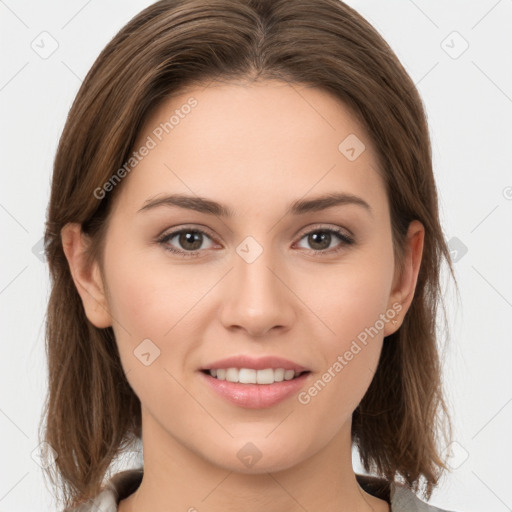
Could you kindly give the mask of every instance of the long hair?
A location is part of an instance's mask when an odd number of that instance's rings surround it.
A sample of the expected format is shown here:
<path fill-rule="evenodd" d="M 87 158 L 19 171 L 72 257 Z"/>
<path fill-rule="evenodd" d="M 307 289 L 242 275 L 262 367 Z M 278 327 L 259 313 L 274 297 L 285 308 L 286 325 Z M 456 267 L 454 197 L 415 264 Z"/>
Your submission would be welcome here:
<path fill-rule="evenodd" d="M 365 469 L 392 481 L 400 479 L 418 492 L 421 479 L 426 484 L 425 496 L 429 497 L 445 466 L 439 450 L 439 432 L 452 433 L 442 390 L 439 344 L 436 335 L 437 310 L 442 301 L 440 278 L 442 261 L 447 262 L 452 277 L 453 270 L 439 218 L 427 120 L 418 91 L 391 48 L 365 19 L 339 0 L 160 0 L 139 13 L 111 40 L 90 69 L 72 105 L 56 152 L 45 236 L 46 254 L 51 276 L 51 294 L 48 305 L 46 331 L 49 388 L 41 424 L 42 437 L 58 455 L 46 474 L 61 493 L 66 506 L 72 507 L 98 494 L 111 464 L 141 433 L 140 403 L 124 375 L 112 328 L 98 329 L 88 321 L 64 254 L 60 234 L 64 224 L 77 221 L 92 240 L 90 258 L 100 258 L 110 208 L 123 183 L 99 199 L 96 193 L 127 160 L 146 118 L 164 101 L 188 86 L 223 80 L 276 80 L 312 86 L 334 95 L 352 110 L 366 128 L 375 147 L 390 206 L 394 255 L 399 265 L 403 260 L 408 223 L 417 218 L 425 227 L 424 251 L 413 301 L 399 330 L 385 339 L 379 364 L 370 387 L 353 415 L 352 436 Z"/>

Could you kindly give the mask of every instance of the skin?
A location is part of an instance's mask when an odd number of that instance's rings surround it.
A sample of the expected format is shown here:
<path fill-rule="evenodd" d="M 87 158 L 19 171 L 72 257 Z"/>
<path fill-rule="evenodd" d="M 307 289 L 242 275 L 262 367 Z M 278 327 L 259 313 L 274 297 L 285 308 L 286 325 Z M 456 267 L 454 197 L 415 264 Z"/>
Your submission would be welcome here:
<path fill-rule="evenodd" d="M 399 328 L 413 297 L 423 248 L 424 228 L 417 220 L 410 224 L 403 273 L 398 272 L 394 261 L 388 200 L 372 144 L 362 125 L 338 99 L 318 89 L 269 81 L 256 83 L 218 83 L 190 89 L 158 106 L 144 126 L 135 147 L 139 148 L 155 128 L 192 96 L 199 102 L 123 181 L 109 221 L 102 264 L 87 265 L 83 254 L 89 243 L 77 224 L 69 224 L 61 231 L 65 252 L 89 321 L 98 327 L 113 326 L 125 373 L 142 406 L 144 477 L 138 490 L 120 503 L 120 512 L 209 510 L 220 511 L 389 511 L 388 503 L 362 491 L 356 481 L 351 458 L 351 414 L 366 392 L 376 369 L 384 338 Z M 391 321 L 305 406 L 294 395 L 273 407 L 257 410 L 239 407 L 216 395 L 203 381 L 197 370 L 220 358 L 238 354 L 283 356 L 311 370 L 303 389 L 307 390 L 349 347 L 358 334 L 376 323 L 380 315 L 393 308 L 394 303 L 402 306 L 395 325 Z M 139 211 L 147 201 L 174 192 L 216 200 L 237 214 L 230 219 L 176 207 L 165 206 Z M 354 203 L 299 215 L 284 214 L 290 202 L 336 191 L 354 194 L 370 204 L 371 213 Z M 157 240 L 160 234 L 183 227 L 207 230 L 197 257 L 187 258 L 170 252 Z M 355 244 L 346 246 L 333 234 L 323 247 L 306 234 L 336 227 L 353 236 Z M 160 355 L 147 367 L 132 352 L 148 337 L 160 349 Z M 355 134 L 367 148 L 352 162 L 337 147 L 350 134 Z M 250 264 L 235 251 L 248 235 L 255 239 L 263 252 Z M 250 441 L 262 455 L 253 467 L 246 467 L 236 455 Z M 176 236 L 166 244 L 190 253 L 191 247 Z"/>

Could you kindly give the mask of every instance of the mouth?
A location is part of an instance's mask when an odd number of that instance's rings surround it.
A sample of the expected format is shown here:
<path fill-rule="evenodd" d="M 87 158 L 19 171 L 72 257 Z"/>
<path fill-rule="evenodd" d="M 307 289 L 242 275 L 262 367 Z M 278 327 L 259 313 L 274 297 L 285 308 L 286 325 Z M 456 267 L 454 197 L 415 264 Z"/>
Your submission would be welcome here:
<path fill-rule="evenodd" d="M 255 357 L 248 354 L 240 354 L 210 362 L 199 368 L 205 384 L 217 395 L 239 407 L 253 409 L 263 409 L 272 407 L 298 393 L 307 383 L 310 377 L 311 370 L 295 362 L 285 358 L 273 355 Z"/>
<path fill-rule="evenodd" d="M 251 368 L 230 366 L 226 367 L 221 367 L 201 369 L 200 374 L 204 382 L 215 394 L 241 408 L 254 409 L 264 409 L 272 407 L 297 394 L 306 385 L 312 373 L 308 370 L 277 367 L 273 368 L 263 367 L 259 369 Z"/>
<path fill-rule="evenodd" d="M 228 367 L 230 368 L 214 368 L 200 370 L 204 373 L 218 380 L 234 383 L 247 384 L 254 384 L 267 385 L 296 379 L 305 374 L 310 374 L 309 370 L 298 370 L 279 368 L 266 368 L 262 369 L 244 368 Z"/>

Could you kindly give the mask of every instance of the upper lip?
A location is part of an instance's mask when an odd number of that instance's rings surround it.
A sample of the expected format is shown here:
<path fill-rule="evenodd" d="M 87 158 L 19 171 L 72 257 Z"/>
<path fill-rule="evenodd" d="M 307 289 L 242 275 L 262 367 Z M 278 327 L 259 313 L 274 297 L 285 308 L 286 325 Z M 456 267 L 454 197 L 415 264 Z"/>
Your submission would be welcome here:
<path fill-rule="evenodd" d="M 292 361 L 280 357 L 272 356 L 267 356 L 255 358 L 248 355 L 237 355 L 212 362 L 201 369 L 204 370 L 233 368 L 243 368 L 261 370 L 270 368 L 275 369 L 282 368 L 286 370 L 293 370 L 297 372 L 307 371 L 308 369 Z"/>

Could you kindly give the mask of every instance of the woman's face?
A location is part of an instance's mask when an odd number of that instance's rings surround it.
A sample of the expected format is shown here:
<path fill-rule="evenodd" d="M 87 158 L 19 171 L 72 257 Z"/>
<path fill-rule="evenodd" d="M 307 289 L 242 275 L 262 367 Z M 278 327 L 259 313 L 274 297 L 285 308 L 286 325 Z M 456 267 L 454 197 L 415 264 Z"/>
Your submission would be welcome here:
<path fill-rule="evenodd" d="M 398 316 L 402 296 L 394 266 L 389 210 L 384 184 L 377 172 L 377 156 L 364 129 L 340 102 L 321 90 L 277 82 L 215 84 L 191 89 L 163 103 L 147 121 L 134 148 L 139 153 L 115 201 L 106 237 L 102 274 L 107 296 L 108 322 L 112 323 L 126 376 L 142 404 L 144 432 L 158 432 L 160 437 L 218 466 L 238 471 L 255 472 L 286 469 L 321 451 L 339 436 L 349 440 L 352 413 L 366 392 L 376 369 L 384 337 L 397 329 L 405 310 Z M 245 368 L 250 371 L 228 371 L 232 378 L 278 379 L 287 364 L 308 370 L 297 380 L 264 384 L 231 383 L 206 375 L 208 369 Z M 248 359 L 217 364 L 220 360 L 238 356 Z M 319 200 L 332 194 L 340 200 Z M 273 357 L 289 361 L 262 360 Z"/>

